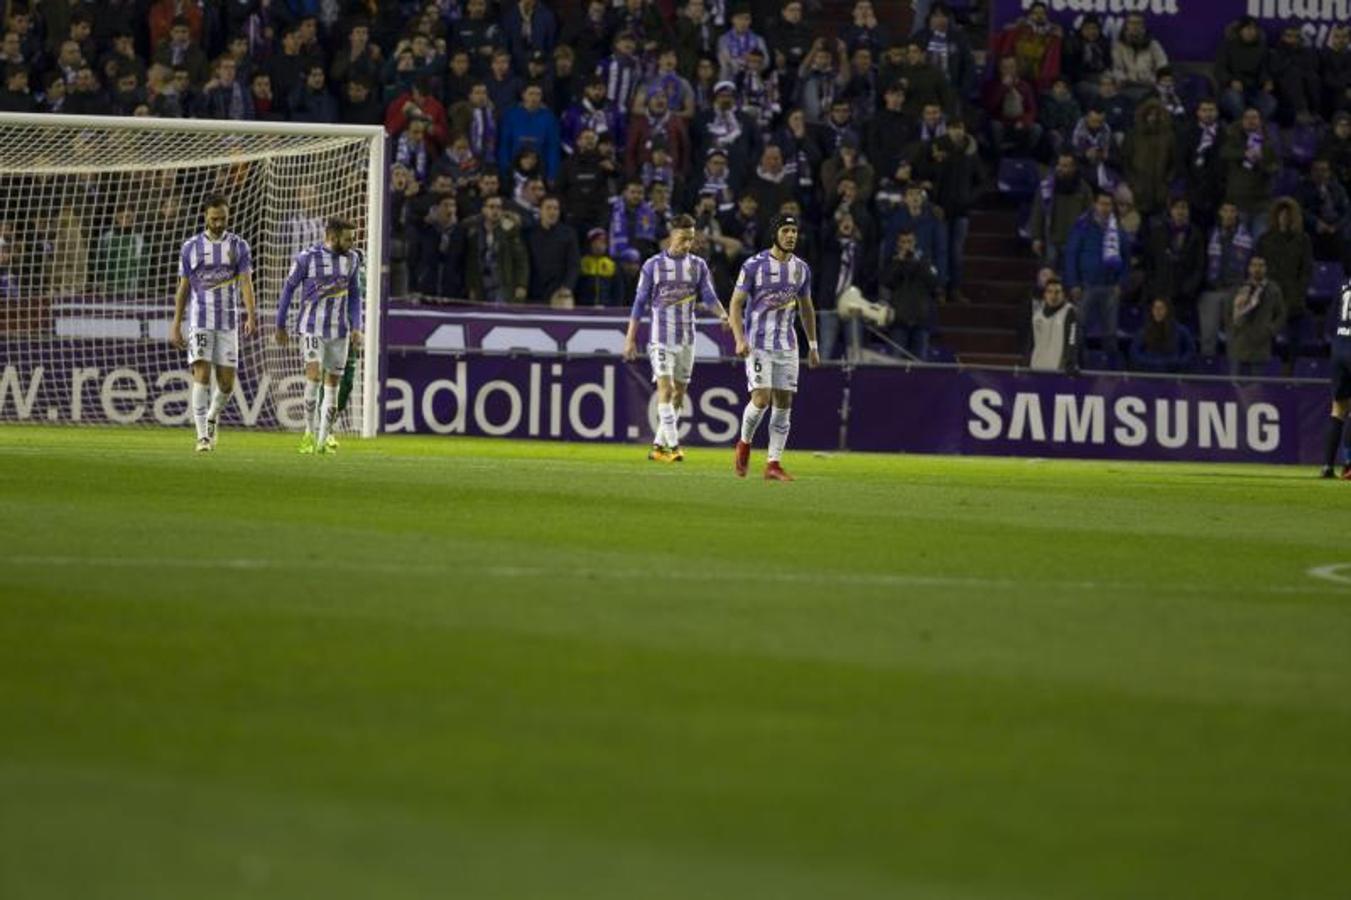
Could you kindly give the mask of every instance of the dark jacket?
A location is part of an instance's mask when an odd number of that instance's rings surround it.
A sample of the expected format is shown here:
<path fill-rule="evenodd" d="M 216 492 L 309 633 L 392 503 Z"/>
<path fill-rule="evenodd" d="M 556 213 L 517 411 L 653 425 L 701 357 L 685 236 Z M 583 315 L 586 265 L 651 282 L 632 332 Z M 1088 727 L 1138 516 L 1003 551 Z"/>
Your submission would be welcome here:
<path fill-rule="evenodd" d="M 602 157 L 597 151 L 575 153 L 566 159 L 561 167 L 558 189 L 570 222 L 583 224 L 588 227 L 606 225 L 609 215 L 609 198 L 612 189 L 610 175 L 602 165 Z"/>
<path fill-rule="evenodd" d="M 530 278 L 529 299 L 533 302 L 547 303 L 554 292 L 563 287 L 575 290 L 580 271 L 580 254 L 576 231 L 571 227 L 560 223 L 551 228 L 535 227 L 528 233 L 527 240 L 530 262 Z"/>
<path fill-rule="evenodd" d="M 1180 372 L 1189 369 L 1196 352 L 1196 343 L 1189 329 L 1174 320 L 1162 328 L 1151 320 L 1145 323 L 1133 337 L 1129 352 L 1130 368 L 1137 371 L 1158 372 Z M 1152 334 L 1156 330 L 1160 332 L 1157 337 Z"/>
<path fill-rule="evenodd" d="M 1207 240 L 1201 229 L 1191 223 L 1180 233 L 1175 232 L 1170 222 L 1164 221 L 1154 227 L 1147 238 L 1146 277 L 1143 299 L 1147 303 L 1158 297 L 1188 301 L 1194 300 L 1200 291 L 1207 264 Z"/>
<path fill-rule="evenodd" d="M 1177 151 L 1175 134 L 1171 119 L 1159 99 L 1150 97 L 1138 106 L 1135 115 L 1135 128 L 1126 135 L 1121 155 L 1125 176 L 1133 194 L 1137 209 L 1146 218 L 1159 211 L 1166 205 L 1170 183 L 1177 174 Z M 1146 120 L 1152 113 L 1156 117 L 1152 125 Z"/>
<path fill-rule="evenodd" d="M 1224 190 L 1224 177 L 1226 165 L 1219 155 L 1225 139 L 1225 127 L 1221 122 L 1216 122 L 1217 132 L 1214 139 L 1205 149 L 1201 149 L 1203 130 L 1198 122 L 1192 121 L 1183 129 L 1179 149 L 1179 165 L 1187 186 L 1187 196 L 1193 207 L 1211 212 L 1219 206 Z"/>
<path fill-rule="evenodd" d="M 507 303 L 515 302 L 516 289 L 527 289 L 529 282 L 529 262 L 526 250 L 517 226 L 507 227 L 508 218 L 503 218 L 495 229 L 496 252 L 502 300 Z M 465 220 L 465 256 L 466 286 L 470 301 L 485 302 L 482 258 L 485 235 L 484 221 L 481 216 L 476 215 Z"/>
<path fill-rule="evenodd" d="M 934 304 L 940 285 L 937 271 L 928 259 L 922 257 L 898 258 L 893 254 L 883 266 L 879 280 L 880 293 L 894 309 L 897 323 L 908 326 L 925 325 L 931 321 Z"/>
<path fill-rule="evenodd" d="M 1214 75 L 1219 91 L 1227 90 L 1231 82 L 1239 80 L 1247 91 L 1259 88 L 1263 82 L 1272 78 L 1268 66 L 1268 50 L 1265 37 L 1259 30 L 1258 39 L 1254 44 L 1247 44 L 1239 37 L 1237 28 L 1232 24 L 1226 28 L 1225 37 L 1216 55 L 1214 66 Z"/>
<path fill-rule="evenodd" d="M 976 82 L 976 73 L 973 53 L 966 35 L 951 23 L 947 35 L 948 48 L 947 65 L 942 71 L 953 94 L 959 99 L 963 100 L 971 94 Z M 927 47 L 933 36 L 932 30 L 926 27 L 913 36 Z"/>
<path fill-rule="evenodd" d="M 1270 215 L 1268 228 L 1257 241 L 1254 254 L 1265 258 L 1267 265 L 1267 278 L 1280 287 L 1284 306 L 1282 319 L 1307 313 L 1307 293 L 1313 270 L 1312 241 L 1303 229 L 1303 217 L 1298 203 L 1287 197 L 1274 202 Z M 1292 229 L 1282 232 L 1277 226 L 1278 212 L 1283 209 L 1288 210 L 1292 218 Z"/>
<path fill-rule="evenodd" d="M 1264 137 L 1260 158 L 1255 164 L 1245 164 L 1247 145 L 1247 134 L 1236 121 L 1226 130 L 1221 150 L 1221 157 L 1225 164 L 1226 174 L 1226 186 L 1225 199 L 1234 202 L 1243 213 L 1254 213 L 1270 200 L 1270 180 L 1279 167 L 1279 160 L 1274 143 L 1269 133 Z"/>
<path fill-rule="evenodd" d="M 975 139 L 967 134 L 965 147 L 958 147 L 951 136 L 945 135 L 934 140 L 930 146 L 930 150 L 916 166 L 914 173 L 917 179 L 930 181 L 934 184 L 933 199 L 949 221 L 966 215 L 974 202 L 979 173 L 978 155 L 974 153 Z M 936 151 L 944 156 L 941 160 L 936 157 Z"/>
<path fill-rule="evenodd" d="M 303 85 L 290 92 L 289 102 L 290 120 L 298 122 L 321 123 L 331 124 L 338 121 L 337 101 L 325 90 L 312 90 Z"/>
<path fill-rule="evenodd" d="M 1226 301 L 1223 310 L 1227 339 L 1227 354 L 1232 361 L 1243 363 L 1265 363 L 1271 359 L 1271 344 L 1282 326 L 1284 303 L 1280 287 L 1269 279 L 1262 290 L 1260 302 L 1240 319 L 1235 316 L 1236 303 L 1251 289 L 1247 281 L 1241 286 L 1232 301 Z"/>

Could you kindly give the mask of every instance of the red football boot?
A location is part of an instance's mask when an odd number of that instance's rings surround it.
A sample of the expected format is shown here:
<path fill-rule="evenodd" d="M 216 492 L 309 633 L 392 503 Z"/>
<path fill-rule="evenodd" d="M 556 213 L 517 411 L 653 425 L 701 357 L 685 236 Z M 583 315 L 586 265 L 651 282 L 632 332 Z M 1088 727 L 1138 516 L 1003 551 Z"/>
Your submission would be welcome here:
<path fill-rule="evenodd" d="M 778 461 L 771 461 L 766 466 L 764 473 L 764 480 L 790 482 L 795 480 L 791 475 L 784 470 Z"/>
<path fill-rule="evenodd" d="M 747 475 L 751 445 L 743 440 L 738 440 L 735 450 L 735 472 L 738 477 L 744 477 Z"/>

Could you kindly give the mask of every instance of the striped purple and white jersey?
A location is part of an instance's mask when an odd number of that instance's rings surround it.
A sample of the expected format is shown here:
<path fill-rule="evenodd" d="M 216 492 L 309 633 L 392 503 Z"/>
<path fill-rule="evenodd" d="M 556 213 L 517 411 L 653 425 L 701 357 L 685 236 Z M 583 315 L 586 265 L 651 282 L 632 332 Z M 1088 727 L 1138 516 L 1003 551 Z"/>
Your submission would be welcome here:
<path fill-rule="evenodd" d="M 664 250 L 643 263 L 636 290 L 631 319 L 640 320 L 650 311 L 651 321 L 649 343 L 670 347 L 693 343 L 696 302 L 713 312 L 719 304 L 707 262 L 690 252 L 674 257 Z"/>
<path fill-rule="evenodd" d="M 190 328 L 209 330 L 234 330 L 238 323 L 238 310 L 243 283 L 252 271 L 250 248 L 246 240 L 227 230 L 219 240 L 212 240 L 203 232 L 185 242 L 180 253 L 179 277 L 187 279 L 190 288 L 187 320 Z"/>
<path fill-rule="evenodd" d="M 811 271 L 807 263 L 793 254 L 784 262 L 774 258 L 769 249 L 752 256 L 743 264 L 734 289 L 747 295 L 744 317 L 745 337 L 752 348 L 762 350 L 796 350 L 798 345 L 794 325 L 799 297 L 811 298 Z"/>
<path fill-rule="evenodd" d="M 297 253 L 282 290 L 276 320 L 277 329 L 286 329 L 289 307 L 296 289 L 301 290 L 298 332 L 330 340 L 348 337 L 349 331 L 362 329 L 362 303 L 359 281 L 362 257 L 359 251 L 353 250 L 341 255 L 319 242 Z"/>

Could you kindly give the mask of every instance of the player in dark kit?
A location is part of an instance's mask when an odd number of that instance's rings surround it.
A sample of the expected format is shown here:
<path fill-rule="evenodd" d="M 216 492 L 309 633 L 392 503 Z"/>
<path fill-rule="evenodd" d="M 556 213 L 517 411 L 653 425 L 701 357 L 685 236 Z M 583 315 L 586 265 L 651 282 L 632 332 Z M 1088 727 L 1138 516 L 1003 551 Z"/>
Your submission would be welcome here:
<path fill-rule="evenodd" d="M 1332 340 L 1332 369 L 1331 374 L 1333 399 L 1330 418 L 1326 427 L 1325 444 L 1325 463 L 1321 473 L 1322 478 L 1333 478 L 1339 443 L 1343 444 L 1343 436 L 1345 432 L 1345 451 L 1341 475 L 1342 480 L 1351 481 L 1351 429 L 1346 429 L 1346 420 L 1351 407 L 1351 277 L 1342 286 L 1337 301 L 1337 322 Z"/>

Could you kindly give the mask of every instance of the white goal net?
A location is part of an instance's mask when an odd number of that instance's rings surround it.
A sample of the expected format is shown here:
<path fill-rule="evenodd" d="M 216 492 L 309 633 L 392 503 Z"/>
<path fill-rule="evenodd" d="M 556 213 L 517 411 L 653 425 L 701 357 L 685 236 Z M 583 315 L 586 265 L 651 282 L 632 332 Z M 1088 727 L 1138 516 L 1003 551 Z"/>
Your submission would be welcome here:
<path fill-rule="evenodd" d="M 185 353 L 168 343 L 180 249 L 186 240 L 203 229 L 204 199 L 218 193 L 229 201 L 229 228 L 251 245 L 259 334 L 241 339 L 234 397 L 222 416 L 222 427 L 299 429 L 304 424 L 303 373 L 298 342 L 276 347 L 273 326 L 281 289 L 294 253 L 323 238 L 325 219 L 337 215 L 356 224 L 356 244 L 366 257 L 366 339 L 353 364 L 342 429 L 371 436 L 378 429 L 378 367 L 384 134 L 379 127 L 359 127 L 0 114 L 0 422 L 189 426 L 189 379 Z"/>

